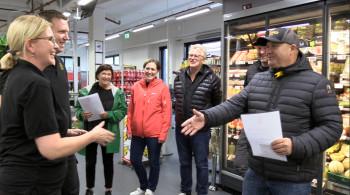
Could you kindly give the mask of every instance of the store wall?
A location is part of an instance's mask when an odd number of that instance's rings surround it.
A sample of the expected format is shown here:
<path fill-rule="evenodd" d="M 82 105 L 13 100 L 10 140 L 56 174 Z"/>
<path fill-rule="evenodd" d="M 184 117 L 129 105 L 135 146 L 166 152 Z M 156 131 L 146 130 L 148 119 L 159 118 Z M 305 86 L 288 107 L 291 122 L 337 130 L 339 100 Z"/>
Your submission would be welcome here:
<path fill-rule="evenodd" d="M 169 83 L 173 83 L 174 76 L 172 73 L 173 70 L 178 70 L 184 58 L 184 43 L 189 42 L 198 41 L 197 37 L 201 35 L 210 34 L 221 31 L 221 25 L 223 24 L 221 8 L 206 14 L 193 17 L 186 20 L 175 21 L 171 21 L 163 25 L 147 30 L 134 33 L 130 31 L 130 39 L 125 39 L 121 37 L 106 42 L 106 55 L 112 55 L 119 54 L 121 59 L 121 63 L 125 65 L 136 65 L 138 69 L 142 69 L 143 62 L 147 59 L 152 57 L 153 58 L 159 59 L 159 47 L 167 46 L 169 55 L 168 58 L 168 79 Z"/>
<path fill-rule="evenodd" d="M 178 21 L 174 20 L 151 29 L 134 33 L 130 32 L 130 39 L 124 39 L 124 36 L 111 40 L 105 41 L 105 56 L 107 56 L 119 54 L 120 58 L 120 63 L 124 65 L 132 65 L 136 66 L 138 70 L 142 69 L 143 62 L 149 58 L 154 58 L 159 59 L 159 47 L 167 46 L 168 50 L 168 77 L 167 79 L 171 85 L 175 76 L 172 73 L 173 70 L 178 70 L 184 58 L 184 43 L 198 41 L 198 36 L 216 33 L 220 32 L 223 24 L 222 9 L 216 9 L 209 13 Z M 80 69 L 83 71 L 88 70 L 88 56 L 86 47 L 79 47 L 77 53 L 81 60 L 81 65 Z M 73 54 L 70 50 L 59 55 L 69 56 Z"/>
<path fill-rule="evenodd" d="M 88 55 L 88 48 L 84 46 L 80 47 L 79 46 L 77 53 L 78 57 L 80 57 L 80 71 L 87 71 L 89 70 Z M 58 56 L 73 56 L 73 53 L 71 49 L 69 49 L 64 52 L 58 54 Z M 65 47 L 68 48 L 72 48 L 72 46 L 68 43 L 66 43 Z"/>

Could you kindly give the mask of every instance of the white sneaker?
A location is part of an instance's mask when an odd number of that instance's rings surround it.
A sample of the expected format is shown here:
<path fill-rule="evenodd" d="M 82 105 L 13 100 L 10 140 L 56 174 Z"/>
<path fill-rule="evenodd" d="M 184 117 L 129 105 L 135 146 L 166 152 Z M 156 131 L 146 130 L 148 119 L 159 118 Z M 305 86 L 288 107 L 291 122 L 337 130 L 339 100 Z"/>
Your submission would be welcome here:
<path fill-rule="evenodd" d="M 144 191 L 139 188 L 137 188 L 137 190 L 133 192 L 130 193 L 130 195 L 145 195 L 145 191 Z"/>
<path fill-rule="evenodd" d="M 181 193 L 178 195 L 186 195 L 186 193 Z"/>
<path fill-rule="evenodd" d="M 145 195 L 154 195 L 154 192 L 148 189 L 146 189 Z"/>

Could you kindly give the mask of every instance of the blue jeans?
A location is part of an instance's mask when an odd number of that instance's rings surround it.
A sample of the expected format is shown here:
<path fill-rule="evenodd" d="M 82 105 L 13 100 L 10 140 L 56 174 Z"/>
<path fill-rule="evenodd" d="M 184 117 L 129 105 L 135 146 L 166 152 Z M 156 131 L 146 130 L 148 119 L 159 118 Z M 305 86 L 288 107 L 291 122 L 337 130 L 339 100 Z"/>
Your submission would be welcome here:
<path fill-rule="evenodd" d="M 158 142 L 158 138 L 156 137 L 153 138 L 133 136 L 131 141 L 130 158 L 131 163 L 138 177 L 140 184 L 140 189 L 144 190 L 148 189 L 154 191 L 155 191 L 157 186 L 159 177 L 160 169 L 160 152 L 162 144 Z M 147 146 L 148 152 L 149 162 L 150 168 L 149 179 L 147 179 L 147 175 L 146 170 L 142 161 L 143 151 L 144 153 L 145 146 Z"/>
<path fill-rule="evenodd" d="M 252 169 L 248 169 L 248 170 L 244 178 L 243 185 L 243 195 L 283 195 L 310 195 L 311 191 L 311 182 L 303 183 L 296 183 L 277 180 L 267 180 L 263 178 L 254 171 Z"/>
<path fill-rule="evenodd" d="M 182 126 L 176 123 L 176 140 L 179 158 L 180 164 L 181 186 L 181 192 L 183 193 L 190 194 L 192 189 L 192 156 L 194 156 L 196 167 L 197 174 L 197 178 L 196 191 L 198 195 L 208 195 L 208 160 L 209 146 L 210 132 L 199 130 L 195 135 L 191 136 L 182 134 L 181 132 Z"/>

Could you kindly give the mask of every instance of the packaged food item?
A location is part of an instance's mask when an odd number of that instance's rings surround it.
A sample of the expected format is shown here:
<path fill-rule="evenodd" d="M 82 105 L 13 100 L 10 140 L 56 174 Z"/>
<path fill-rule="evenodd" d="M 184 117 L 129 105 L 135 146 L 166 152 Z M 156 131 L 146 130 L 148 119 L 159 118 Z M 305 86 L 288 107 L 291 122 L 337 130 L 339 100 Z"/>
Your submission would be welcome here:
<path fill-rule="evenodd" d="M 236 51 L 230 60 L 230 64 L 231 63 L 235 62 L 241 53 L 243 51 Z"/>

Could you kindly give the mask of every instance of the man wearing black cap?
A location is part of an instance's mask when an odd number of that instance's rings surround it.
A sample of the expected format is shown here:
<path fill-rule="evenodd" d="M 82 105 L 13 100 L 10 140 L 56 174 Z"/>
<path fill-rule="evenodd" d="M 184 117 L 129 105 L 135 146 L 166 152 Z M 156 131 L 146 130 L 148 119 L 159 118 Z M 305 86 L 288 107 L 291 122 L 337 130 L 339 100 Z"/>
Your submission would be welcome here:
<path fill-rule="evenodd" d="M 253 43 L 253 46 L 255 46 L 257 50 L 258 57 L 258 61 L 248 67 L 248 68 L 244 82 L 244 87 L 246 87 L 255 74 L 259 72 L 263 72 L 267 70 L 268 70 L 269 67 L 267 57 L 266 45 L 266 41 L 257 41 Z"/>
<path fill-rule="evenodd" d="M 253 156 L 250 145 L 255 143 L 249 143 L 248 169 L 243 182 L 243 194 L 307 194 L 311 194 L 311 182 L 316 174 L 317 156 L 335 143 L 340 138 L 342 131 L 342 119 L 337 100 L 330 81 L 322 75 L 313 71 L 305 55 L 298 50 L 299 44 L 298 36 L 291 29 L 279 28 L 270 32 L 269 37 L 258 38 L 258 41 L 266 41 L 269 70 L 265 72 L 257 73 L 250 82 L 248 86 L 235 96 L 221 104 L 210 109 L 198 111 L 194 110 L 194 116 L 183 123 L 182 133 L 193 135 L 204 126 L 209 127 L 225 124 L 239 117 L 244 113 L 263 113 L 273 111 L 279 111 L 283 138 L 275 140 L 270 144 L 271 150 L 280 155 L 286 155 L 287 162 L 261 157 Z M 265 133 L 270 133 L 267 128 Z"/>

